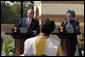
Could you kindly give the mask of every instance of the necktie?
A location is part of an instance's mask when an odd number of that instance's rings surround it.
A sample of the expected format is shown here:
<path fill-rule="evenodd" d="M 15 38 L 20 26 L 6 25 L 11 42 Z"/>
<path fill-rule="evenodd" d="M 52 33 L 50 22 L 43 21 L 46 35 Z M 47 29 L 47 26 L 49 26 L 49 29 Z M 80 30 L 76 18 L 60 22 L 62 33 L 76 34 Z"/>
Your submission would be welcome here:
<path fill-rule="evenodd" d="M 30 26 L 30 19 L 28 22 L 28 30 Z"/>

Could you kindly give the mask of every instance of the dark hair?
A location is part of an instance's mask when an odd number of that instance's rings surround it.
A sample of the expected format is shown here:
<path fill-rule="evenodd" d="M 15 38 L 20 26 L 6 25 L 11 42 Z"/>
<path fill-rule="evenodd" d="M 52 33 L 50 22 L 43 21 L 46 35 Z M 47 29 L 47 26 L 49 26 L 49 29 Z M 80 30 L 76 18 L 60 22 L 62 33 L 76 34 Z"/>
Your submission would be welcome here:
<path fill-rule="evenodd" d="M 41 32 L 47 35 L 49 35 L 55 28 L 55 24 L 53 20 L 48 18 L 47 20 L 46 18 L 45 22 L 44 20 L 41 26 Z"/>

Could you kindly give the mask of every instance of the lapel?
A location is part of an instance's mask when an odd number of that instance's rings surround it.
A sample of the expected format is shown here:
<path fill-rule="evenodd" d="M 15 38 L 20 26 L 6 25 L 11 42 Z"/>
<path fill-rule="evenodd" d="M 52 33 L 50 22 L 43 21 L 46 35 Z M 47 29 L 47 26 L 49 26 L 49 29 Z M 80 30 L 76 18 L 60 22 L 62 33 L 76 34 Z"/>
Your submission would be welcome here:
<path fill-rule="evenodd" d="M 33 20 L 32 18 L 30 25 L 31 26 L 32 26 Z"/>
<path fill-rule="evenodd" d="M 27 28 L 28 24 L 27 26 L 27 19 L 29 18 L 26 18 L 25 23 Z"/>

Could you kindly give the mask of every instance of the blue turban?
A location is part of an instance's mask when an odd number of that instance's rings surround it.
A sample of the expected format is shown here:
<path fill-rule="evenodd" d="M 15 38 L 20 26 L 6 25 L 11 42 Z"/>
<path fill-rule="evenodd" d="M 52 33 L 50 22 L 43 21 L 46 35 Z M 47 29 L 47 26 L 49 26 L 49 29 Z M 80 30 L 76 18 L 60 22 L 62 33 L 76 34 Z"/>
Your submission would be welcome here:
<path fill-rule="evenodd" d="M 72 10 L 67 10 L 66 15 L 69 13 L 74 17 L 75 17 L 75 12 Z"/>

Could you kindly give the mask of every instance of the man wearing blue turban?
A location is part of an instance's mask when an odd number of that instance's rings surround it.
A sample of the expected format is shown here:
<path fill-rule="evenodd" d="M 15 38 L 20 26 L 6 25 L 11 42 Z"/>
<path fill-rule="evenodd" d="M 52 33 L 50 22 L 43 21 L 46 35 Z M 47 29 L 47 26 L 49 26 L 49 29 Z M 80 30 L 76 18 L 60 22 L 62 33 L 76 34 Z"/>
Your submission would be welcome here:
<path fill-rule="evenodd" d="M 78 33 L 71 36 L 73 37 L 70 37 L 70 35 L 68 40 L 70 41 L 70 55 L 73 56 L 74 56 L 76 49 L 76 45 L 78 44 L 77 39 L 77 35 L 80 34 L 80 28 L 79 23 L 76 19 L 75 16 L 75 12 L 72 10 L 67 10 L 66 14 L 67 20 L 62 23 L 61 26 L 64 26 L 66 28 L 66 32 L 71 33 Z M 63 40 L 63 39 L 62 38 L 62 40 Z M 66 38 L 66 40 L 67 40 L 67 39 Z"/>
<path fill-rule="evenodd" d="M 67 10 L 66 14 L 67 16 L 69 12 L 74 18 L 75 16 L 75 12 L 72 10 Z"/>

